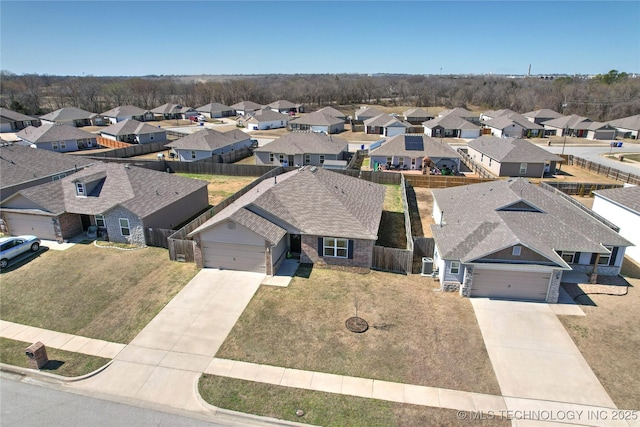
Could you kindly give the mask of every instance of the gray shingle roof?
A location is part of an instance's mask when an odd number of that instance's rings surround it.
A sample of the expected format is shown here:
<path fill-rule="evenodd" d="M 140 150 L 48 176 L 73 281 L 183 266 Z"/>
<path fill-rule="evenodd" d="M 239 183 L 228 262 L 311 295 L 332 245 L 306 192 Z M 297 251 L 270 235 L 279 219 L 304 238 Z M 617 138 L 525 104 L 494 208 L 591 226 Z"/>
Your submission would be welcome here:
<path fill-rule="evenodd" d="M 203 112 L 209 112 L 207 113 L 216 112 L 229 111 L 233 111 L 233 108 L 223 104 L 214 102 L 215 103 L 210 103 L 197 108 L 196 107 L 196 111 Z"/>
<path fill-rule="evenodd" d="M 433 117 L 433 115 L 429 113 L 425 110 L 421 108 L 411 108 L 411 109 L 404 111 L 403 115 L 407 118 L 416 117 L 416 118 L 429 117 Z"/>
<path fill-rule="evenodd" d="M 439 117 L 444 117 L 448 116 L 466 118 L 478 118 L 479 114 L 474 113 L 464 108 L 458 107 L 457 108 L 446 110 L 442 110 L 444 111 L 440 112 Z"/>
<path fill-rule="evenodd" d="M 155 126 L 132 119 L 128 119 L 111 125 L 100 130 L 100 134 L 105 134 L 117 136 L 124 135 L 141 135 L 162 132 L 166 131 Z"/>
<path fill-rule="evenodd" d="M 442 142 L 438 139 L 427 136 L 423 134 L 402 134 L 393 137 L 387 140 L 378 147 L 371 151 L 370 156 L 399 156 L 416 158 L 425 156 L 443 158 L 461 158 L 461 156 L 446 143 Z M 407 149 L 408 145 L 411 148 L 417 142 L 416 148 L 421 148 L 421 149 Z"/>
<path fill-rule="evenodd" d="M 355 112 L 355 117 L 356 117 L 361 120 L 377 116 L 378 116 L 385 113 L 373 107 L 370 107 L 364 106 L 360 108 Z"/>
<path fill-rule="evenodd" d="M 252 118 L 247 121 L 263 122 L 274 121 L 288 121 L 290 116 L 268 109 L 261 109 L 252 114 Z"/>
<path fill-rule="evenodd" d="M 638 215 L 640 215 L 640 186 L 631 186 L 627 187 L 615 188 L 595 191 L 596 195 L 622 206 L 634 212 Z"/>
<path fill-rule="evenodd" d="M 113 163 L 98 163 L 60 180 L 23 190 L 8 199 L 21 195 L 32 201 L 46 211 L 59 215 L 64 212 L 89 215 L 102 214 L 118 206 L 122 206 L 137 215 L 143 218 L 179 200 L 195 191 L 207 186 L 207 182 L 141 168 L 131 167 Z M 75 183 L 83 180 L 87 182 L 100 181 L 98 186 L 86 197 L 76 197 Z"/>
<path fill-rule="evenodd" d="M 461 117 L 454 115 L 447 115 L 443 117 L 438 117 L 428 121 L 422 123 L 422 125 L 430 129 L 432 129 L 438 126 L 442 127 L 445 129 L 458 129 L 479 130 L 480 127 L 472 123 Z"/>
<path fill-rule="evenodd" d="M 500 109 L 498 110 L 489 110 L 485 112 L 482 113 L 483 116 L 489 117 L 493 119 L 507 115 L 514 114 L 519 114 L 509 109 Z"/>
<path fill-rule="evenodd" d="M 383 114 L 364 120 L 364 126 L 387 127 L 402 127 L 407 128 L 411 127 L 411 124 L 402 121 L 394 117 L 387 114 Z"/>
<path fill-rule="evenodd" d="M 59 141 L 85 139 L 95 139 L 97 135 L 69 125 L 56 123 L 54 124 L 44 124 L 38 127 L 29 126 L 16 134 L 17 137 L 27 142 L 36 144 L 41 143 Z"/>
<path fill-rule="evenodd" d="M 433 225 L 432 230 L 443 259 L 457 259 L 471 261 L 517 243 L 531 248 L 566 269 L 566 265 L 552 250 L 566 251 L 608 253 L 603 245 L 628 246 L 629 242 L 620 235 L 555 194 L 542 189 L 522 178 L 432 190 L 434 201 L 443 213 L 444 226 Z M 518 204 L 522 201 L 538 209 L 534 211 L 523 211 L 504 209 L 511 205 Z"/>
<path fill-rule="evenodd" d="M 148 110 L 145 110 L 136 106 L 130 105 L 125 105 L 123 106 L 119 106 L 105 112 L 101 114 L 106 117 L 123 117 L 138 116 L 142 116 L 148 112 Z"/>
<path fill-rule="evenodd" d="M 550 119 L 562 117 L 562 114 L 550 109 L 541 109 L 537 110 L 524 113 L 523 116 L 533 118 L 548 118 Z"/>
<path fill-rule="evenodd" d="M 523 116 L 517 113 L 508 113 L 499 116 L 493 119 L 487 120 L 483 122 L 484 125 L 493 128 L 502 130 L 510 126 L 514 123 L 518 124 L 525 129 L 542 130 L 544 129 L 544 127 L 528 120 Z"/>
<path fill-rule="evenodd" d="M 261 147 L 254 150 L 256 152 L 261 152 L 280 153 L 289 155 L 302 154 L 337 154 L 348 151 L 348 142 L 338 137 L 311 132 L 297 132 L 287 134 Z"/>
<path fill-rule="evenodd" d="M 563 161 L 562 157 L 549 152 L 526 140 L 513 138 L 499 138 L 491 136 L 483 136 L 473 140 L 468 143 L 469 147 L 474 149 L 501 163 L 513 162 L 516 163 L 524 162 L 529 163 L 543 163 L 547 161 Z"/>
<path fill-rule="evenodd" d="M 618 119 L 610 121 L 609 124 L 615 127 L 631 130 L 640 130 L 640 114 L 631 116 Z"/>
<path fill-rule="evenodd" d="M 340 111 L 332 107 L 327 106 L 320 109 L 316 112 L 319 112 L 333 117 L 345 119 L 346 115 Z"/>
<path fill-rule="evenodd" d="M 53 121 L 66 121 L 73 120 L 90 119 L 96 116 L 97 114 L 84 110 L 74 107 L 65 107 L 39 117 L 44 120 Z"/>
<path fill-rule="evenodd" d="M 3 122 L 12 121 L 14 122 L 19 121 L 34 121 L 39 119 L 13 111 L 6 108 L 0 107 L 0 118 Z"/>
<path fill-rule="evenodd" d="M 271 108 L 282 109 L 289 109 L 296 108 L 296 104 L 286 100 L 278 100 L 266 105 Z"/>
<path fill-rule="evenodd" d="M 343 120 L 333 116 L 318 111 L 303 116 L 290 121 L 290 123 L 306 124 L 310 125 L 325 126 L 330 126 L 338 124 L 343 123 Z"/>
<path fill-rule="evenodd" d="M 151 110 L 150 111 L 155 114 L 174 114 L 183 113 L 191 111 L 196 111 L 192 108 L 183 106 L 178 104 L 167 103 L 162 105 Z"/>
<path fill-rule="evenodd" d="M 232 144 L 250 139 L 250 136 L 238 129 L 236 129 L 226 132 L 221 132 L 214 129 L 202 129 L 165 145 L 170 148 L 203 151 L 212 151 Z"/>
<path fill-rule="evenodd" d="M 254 111 L 258 110 L 262 108 L 262 105 L 256 103 L 251 101 L 242 101 L 235 104 L 231 105 L 232 109 L 236 110 L 245 111 Z"/>
<path fill-rule="evenodd" d="M 557 128 L 566 128 L 573 129 L 581 124 L 588 123 L 592 122 L 588 118 L 576 115 L 571 115 L 569 116 L 561 116 L 561 117 L 546 121 L 541 124 L 544 126 L 549 126 Z"/>

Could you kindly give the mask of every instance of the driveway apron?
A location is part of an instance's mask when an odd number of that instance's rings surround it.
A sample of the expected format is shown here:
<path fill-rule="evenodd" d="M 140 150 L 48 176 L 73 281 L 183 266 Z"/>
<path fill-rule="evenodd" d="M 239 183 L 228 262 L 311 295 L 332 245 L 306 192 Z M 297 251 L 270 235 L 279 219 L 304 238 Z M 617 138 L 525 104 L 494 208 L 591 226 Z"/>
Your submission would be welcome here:
<path fill-rule="evenodd" d="M 136 399 L 193 411 L 204 411 L 197 392 L 198 380 L 209 364 L 265 277 L 264 274 L 223 270 L 203 269 L 172 300 L 115 358 L 112 364 L 102 373 L 86 380 L 75 383 L 73 387 Z"/>
<path fill-rule="evenodd" d="M 473 298 L 471 300 L 503 397 L 531 399 L 615 408 L 615 405 L 548 304 Z"/>

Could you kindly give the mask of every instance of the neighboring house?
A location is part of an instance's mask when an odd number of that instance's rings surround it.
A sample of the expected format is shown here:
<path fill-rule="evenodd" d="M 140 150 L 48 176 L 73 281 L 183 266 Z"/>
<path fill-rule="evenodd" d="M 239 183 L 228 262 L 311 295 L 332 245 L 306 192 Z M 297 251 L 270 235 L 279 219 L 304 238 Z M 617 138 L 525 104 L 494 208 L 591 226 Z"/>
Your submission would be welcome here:
<path fill-rule="evenodd" d="M 232 117 L 236 115 L 236 112 L 233 108 L 220 103 L 210 103 L 203 106 L 196 108 L 197 112 L 209 118 L 215 118 Z"/>
<path fill-rule="evenodd" d="M 344 131 L 344 120 L 321 112 L 317 111 L 292 120 L 288 123 L 290 131 L 308 131 L 325 133 L 330 134 L 339 133 Z"/>
<path fill-rule="evenodd" d="M 41 123 L 39 119 L 4 108 L 0 107 L 0 133 L 17 132 L 29 126 L 40 126 Z"/>
<path fill-rule="evenodd" d="M 263 109 L 262 105 L 256 103 L 251 101 L 242 101 L 237 103 L 230 106 L 231 108 L 235 110 L 237 114 L 242 116 L 247 115 L 254 112 Z"/>
<path fill-rule="evenodd" d="M 544 127 L 528 120 L 523 116 L 517 113 L 511 112 L 496 117 L 492 119 L 488 119 L 482 123 L 483 128 L 490 130 L 491 135 L 501 138 L 512 137 L 516 138 L 535 137 L 541 136 L 544 132 Z"/>
<path fill-rule="evenodd" d="M 406 110 L 403 114 L 405 121 L 413 125 L 420 125 L 424 122 L 435 118 L 434 115 L 421 108 L 411 108 L 413 109 Z"/>
<path fill-rule="evenodd" d="M 440 138 L 445 137 L 465 138 L 467 139 L 480 137 L 481 127 L 463 118 L 453 115 L 447 115 L 449 116 L 440 117 L 424 122 L 423 123 L 424 132 L 427 136 Z"/>
<path fill-rule="evenodd" d="M 309 165 L 322 166 L 326 160 L 345 160 L 348 154 L 348 142 L 340 138 L 317 133 L 305 132 L 296 132 L 287 134 L 265 145 L 254 150 L 257 165 L 290 166 L 299 165 L 297 166 Z"/>
<path fill-rule="evenodd" d="M 118 106 L 101 114 L 109 123 L 114 124 L 126 120 L 132 119 L 141 122 L 148 121 L 152 121 L 154 117 L 153 113 L 148 110 L 145 110 L 136 106 L 130 105 L 126 105 L 122 106 Z"/>
<path fill-rule="evenodd" d="M 499 110 L 489 110 L 485 112 L 481 113 L 479 118 L 480 122 L 484 122 L 484 121 L 496 119 L 496 118 L 508 115 L 515 114 L 519 114 L 509 109 L 501 109 Z"/>
<path fill-rule="evenodd" d="M 172 148 L 180 161 L 190 162 L 209 158 L 242 148 L 251 146 L 251 139 L 248 134 L 238 129 L 236 129 L 226 132 L 222 132 L 212 129 L 203 129 L 176 140 L 166 145 L 166 147 Z"/>
<path fill-rule="evenodd" d="M 365 130 L 365 134 L 377 134 L 390 137 L 406 133 L 411 126 L 409 123 L 401 121 L 394 117 L 387 114 L 381 114 L 381 115 L 364 120 Z"/>
<path fill-rule="evenodd" d="M 75 127 L 92 126 L 104 125 L 104 118 L 94 113 L 74 107 L 65 107 L 39 117 L 43 125 L 44 124 L 63 124 Z"/>
<path fill-rule="evenodd" d="M 479 126 L 480 124 L 479 115 L 471 112 L 463 108 L 460 107 L 448 110 L 443 110 L 437 117 L 447 117 L 445 116 L 462 118 L 467 121 Z"/>
<path fill-rule="evenodd" d="M 151 110 L 156 120 L 166 120 L 185 119 L 189 119 L 190 117 L 198 115 L 198 113 L 194 108 L 181 106 L 183 105 L 167 103 L 155 108 Z"/>
<path fill-rule="evenodd" d="M 300 104 L 295 104 L 289 101 L 285 100 L 279 100 L 266 105 L 268 108 L 276 112 L 287 114 L 296 114 L 303 111 Z"/>
<path fill-rule="evenodd" d="M 57 181 L 22 190 L 3 201 L 0 213 L 12 235 L 33 234 L 42 239 L 62 241 L 81 234 L 91 226 L 97 226 L 99 233 L 105 233 L 109 241 L 145 246 L 147 234 L 153 229 L 172 229 L 190 219 L 208 207 L 207 182 L 137 167 L 113 163 L 98 163 Z"/>
<path fill-rule="evenodd" d="M 513 138 L 501 138 L 489 136 L 483 136 L 468 142 L 468 153 L 474 162 L 482 166 L 495 176 L 529 177 L 540 178 L 549 173 L 555 173 L 557 163 L 563 161 L 562 157 L 549 152 L 526 140 Z"/>
<path fill-rule="evenodd" d="M 640 263 L 640 186 L 629 186 L 622 188 L 615 188 L 603 190 L 598 190 L 594 192 L 593 211 L 618 227 L 620 235 L 631 242 L 635 246 L 627 248 L 626 253 L 633 260 Z"/>
<path fill-rule="evenodd" d="M 290 116 L 276 112 L 270 109 L 263 109 L 253 112 L 250 118 L 244 121 L 245 127 L 250 130 L 264 130 L 288 127 L 287 126 Z"/>
<path fill-rule="evenodd" d="M 590 122 L 587 128 L 587 133 L 586 138 L 592 140 L 610 140 L 616 138 L 617 130 L 616 128 L 608 123 L 596 122 Z"/>
<path fill-rule="evenodd" d="M 60 179 L 96 162 L 79 156 L 73 156 L 46 150 L 40 150 L 21 145 L 15 144 L 11 145 L 0 145 L 0 201 L 20 190 Z"/>
<path fill-rule="evenodd" d="M 347 119 L 346 115 L 338 110 L 332 107 L 327 106 L 320 109 L 316 112 L 320 113 L 333 117 L 340 119 L 344 121 Z"/>
<path fill-rule="evenodd" d="M 541 109 L 537 110 L 524 113 L 523 116 L 525 117 L 530 121 L 540 125 L 544 122 L 562 117 L 563 115 L 553 110 L 549 109 Z"/>
<path fill-rule="evenodd" d="M 461 156 L 446 143 L 428 136 L 419 134 L 405 134 L 396 136 L 385 141 L 378 147 L 370 151 L 370 161 L 371 167 L 375 170 L 386 167 L 393 167 L 401 169 L 416 170 L 421 170 L 426 156 L 438 169 L 449 169 L 455 172 L 460 171 L 460 166 Z"/>
<path fill-rule="evenodd" d="M 34 144 L 38 148 L 61 152 L 77 151 L 83 149 L 94 148 L 98 147 L 96 136 L 97 135 L 69 125 L 68 124 L 43 124 L 38 127 L 29 126 L 15 135 L 22 141 L 21 144 L 26 145 Z"/>
<path fill-rule="evenodd" d="M 637 115 L 613 120 L 607 123 L 617 130 L 617 135 L 623 138 L 640 139 L 640 114 Z"/>
<path fill-rule="evenodd" d="M 384 186 L 313 166 L 309 166 L 282 174 L 262 182 L 189 234 L 196 242 L 196 261 L 199 266 L 222 269 L 250 271 L 273 275 L 289 253 L 299 256 L 302 263 L 343 267 L 371 268 L 373 247 L 377 239 L 385 194 Z"/>
<path fill-rule="evenodd" d="M 356 111 L 354 116 L 356 120 L 360 120 L 364 121 L 380 115 L 385 114 L 385 113 L 373 107 L 362 106 Z"/>
<path fill-rule="evenodd" d="M 132 144 L 142 144 L 156 142 L 163 142 L 167 140 L 166 131 L 155 126 L 135 120 L 129 119 L 113 124 L 105 128 L 100 131 L 101 136 L 105 138 Z"/>
<path fill-rule="evenodd" d="M 442 290 L 458 290 L 462 296 L 532 300 L 557 303 L 560 283 L 571 278 L 563 278 L 563 273 L 570 272 L 580 281 L 588 281 L 587 274 L 619 275 L 628 241 L 596 219 L 559 196 L 521 178 L 517 178 L 449 188 L 433 190 L 433 217 L 435 224 L 431 226 L 435 243 L 434 262 Z"/>
<path fill-rule="evenodd" d="M 586 137 L 587 135 L 589 124 L 593 122 L 588 118 L 576 115 L 571 115 L 569 116 L 564 116 L 543 122 L 542 125 L 544 126 L 546 135 L 582 137 Z"/>

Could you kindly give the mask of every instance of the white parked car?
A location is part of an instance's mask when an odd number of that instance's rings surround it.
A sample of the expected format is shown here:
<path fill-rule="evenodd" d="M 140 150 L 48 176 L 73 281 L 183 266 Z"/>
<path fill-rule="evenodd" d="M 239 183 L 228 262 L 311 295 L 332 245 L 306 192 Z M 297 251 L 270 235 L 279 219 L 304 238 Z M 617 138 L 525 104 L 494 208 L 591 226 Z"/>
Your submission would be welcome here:
<path fill-rule="evenodd" d="M 35 252 L 39 250 L 41 241 L 36 236 L 30 235 L 22 235 L 24 236 L 10 237 L 6 237 L 0 238 L 0 268 L 5 269 L 8 265 L 10 260 L 15 258 L 20 255 L 30 251 Z"/>

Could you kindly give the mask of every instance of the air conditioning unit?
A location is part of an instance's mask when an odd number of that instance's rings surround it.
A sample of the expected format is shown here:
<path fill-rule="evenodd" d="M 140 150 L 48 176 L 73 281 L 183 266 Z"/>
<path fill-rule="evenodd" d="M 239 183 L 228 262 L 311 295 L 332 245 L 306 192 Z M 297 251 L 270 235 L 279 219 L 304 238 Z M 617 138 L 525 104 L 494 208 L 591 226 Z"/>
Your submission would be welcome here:
<path fill-rule="evenodd" d="M 421 275 L 424 276 L 431 275 L 433 271 L 433 258 L 425 257 L 423 257 L 422 260 Z"/>

